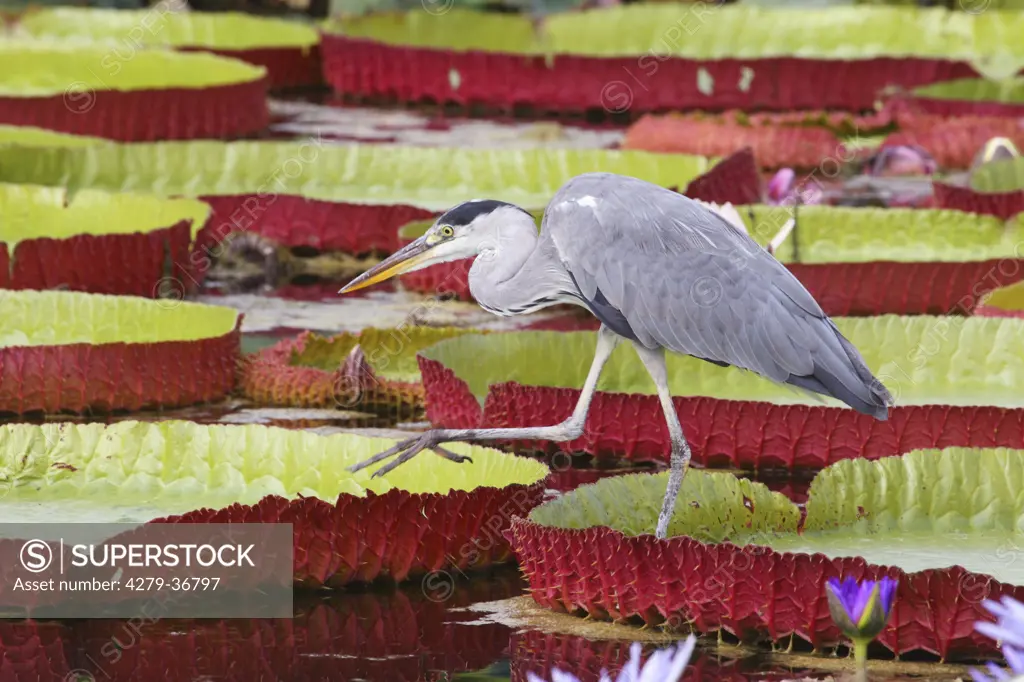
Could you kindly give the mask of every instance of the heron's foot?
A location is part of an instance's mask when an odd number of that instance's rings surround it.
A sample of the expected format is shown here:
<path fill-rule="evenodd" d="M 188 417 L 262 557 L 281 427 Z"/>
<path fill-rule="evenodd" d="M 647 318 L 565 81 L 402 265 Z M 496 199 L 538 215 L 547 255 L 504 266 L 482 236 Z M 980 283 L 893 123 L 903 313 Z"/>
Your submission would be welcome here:
<path fill-rule="evenodd" d="M 472 462 L 472 459 L 468 456 L 458 454 L 439 446 L 444 440 L 437 432 L 428 431 L 418 436 L 401 441 L 391 448 L 350 467 L 349 471 L 353 473 L 389 458 L 394 457 L 393 461 L 389 462 L 373 473 L 372 477 L 383 476 L 411 459 L 424 450 L 430 450 L 446 459 L 456 463 Z"/>

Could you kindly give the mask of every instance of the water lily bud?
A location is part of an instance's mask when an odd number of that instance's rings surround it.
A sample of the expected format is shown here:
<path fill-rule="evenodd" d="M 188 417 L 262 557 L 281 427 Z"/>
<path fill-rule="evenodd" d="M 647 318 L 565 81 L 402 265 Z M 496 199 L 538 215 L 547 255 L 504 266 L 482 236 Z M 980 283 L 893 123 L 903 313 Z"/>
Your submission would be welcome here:
<path fill-rule="evenodd" d="M 831 615 L 834 622 L 844 634 L 856 643 L 867 643 L 879 635 L 885 626 L 891 613 L 898 581 L 885 577 L 878 581 L 867 580 L 860 583 L 849 577 L 841 582 L 833 577 L 827 584 L 827 597 Z"/>

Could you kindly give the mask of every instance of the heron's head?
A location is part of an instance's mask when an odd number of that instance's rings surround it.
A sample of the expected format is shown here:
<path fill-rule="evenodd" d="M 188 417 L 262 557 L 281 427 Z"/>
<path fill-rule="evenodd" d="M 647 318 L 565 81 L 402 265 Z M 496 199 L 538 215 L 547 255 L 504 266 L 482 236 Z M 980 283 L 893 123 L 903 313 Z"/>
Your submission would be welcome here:
<path fill-rule="evenodd" d="M 400 274 L 414 271 L 436 264 L 473 257 L 489 249 L 495 249 L 502 240 L 501 227 L 510 224 L 522 225 L 526 222 L 536 230 L 533 215 L 518 206 L 497 200 L 473 200 L 458 205 L 440 216 L 424 235 L 404 247 L 343 287 L 338 293 L 348 293 L 386 280 Z"/>

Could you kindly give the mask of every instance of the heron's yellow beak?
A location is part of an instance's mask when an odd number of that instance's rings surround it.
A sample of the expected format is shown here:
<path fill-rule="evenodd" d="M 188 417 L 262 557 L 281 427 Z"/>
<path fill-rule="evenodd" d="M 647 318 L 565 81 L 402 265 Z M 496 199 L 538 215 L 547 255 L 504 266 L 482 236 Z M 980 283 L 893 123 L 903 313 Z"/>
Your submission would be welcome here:
<path fill-rule="evenodd" d="M 338 293 L 343 294 L 361 289 L 386 280 L 409 270 L 422 263 L 427 258 L 425 254 L 431 247 L 423 236 L 401 249 L 380 263 L 347 284 Z"/>

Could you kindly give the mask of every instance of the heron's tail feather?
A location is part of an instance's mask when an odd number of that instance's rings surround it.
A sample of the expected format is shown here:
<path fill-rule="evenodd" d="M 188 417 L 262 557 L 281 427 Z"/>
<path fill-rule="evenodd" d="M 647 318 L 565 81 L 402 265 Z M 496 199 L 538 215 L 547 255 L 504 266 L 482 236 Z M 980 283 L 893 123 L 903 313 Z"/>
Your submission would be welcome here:
<path fill-rule="evenodd" d="M 881 421 L 887 420 L 889 407 L 895 403 L 888 389 L 870 371 L 858 350 L 827 320 L 833 334 L 826 334 L 824 352 L 815 355 L 813 375 L 791 376 L 787 382 L 800 388 L 837 398 L 859 412 L 870 415 Z"/>

